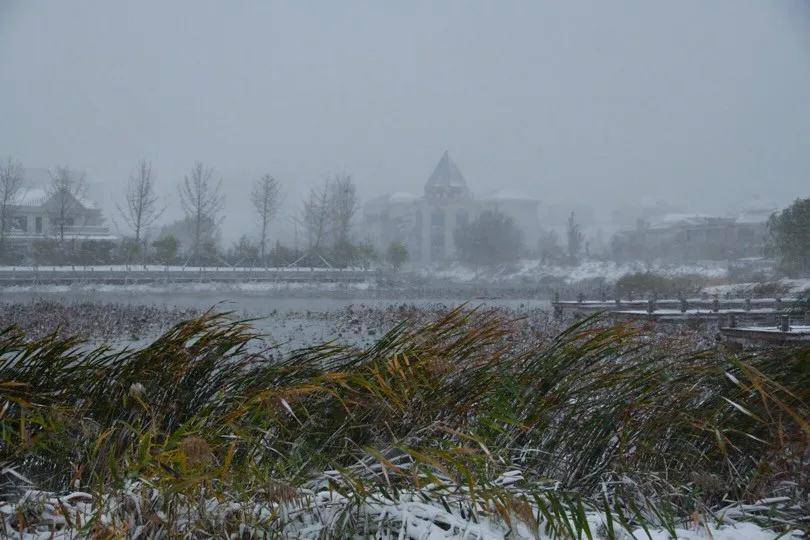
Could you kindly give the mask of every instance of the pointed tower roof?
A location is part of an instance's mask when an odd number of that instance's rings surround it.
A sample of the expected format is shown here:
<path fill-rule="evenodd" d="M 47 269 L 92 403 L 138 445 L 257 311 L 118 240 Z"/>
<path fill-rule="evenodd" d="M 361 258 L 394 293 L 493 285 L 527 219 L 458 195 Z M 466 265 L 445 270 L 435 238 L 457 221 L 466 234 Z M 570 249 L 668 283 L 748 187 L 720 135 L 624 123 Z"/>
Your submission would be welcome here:
<path fill-rule="evenodd" d="M 466 188 L 467 184 L 461 172 L 457 166 L 449 156 L 449 152 L 445 151 L 426 184 L 426 189 L 430 187 L 457 188 Z"/>

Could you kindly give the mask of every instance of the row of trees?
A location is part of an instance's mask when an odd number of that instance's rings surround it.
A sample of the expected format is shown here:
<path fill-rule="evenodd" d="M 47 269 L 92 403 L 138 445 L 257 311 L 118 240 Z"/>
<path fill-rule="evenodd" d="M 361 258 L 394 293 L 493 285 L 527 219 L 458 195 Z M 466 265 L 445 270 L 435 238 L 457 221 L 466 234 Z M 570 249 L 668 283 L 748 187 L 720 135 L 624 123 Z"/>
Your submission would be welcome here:
<path fill-rule="evenodd" d="M 122 198 L 117 207 L 121 220 L 131 233 L 119 246 L 90 248 L 87 243 L 64 243 L 64 225 L 72 211 L 71 202 L 82 197 L 85 187 L 85 177 L 66 167 L 59 167 L 53 172 L 50 192 L 54 194 L 52 223 L 60 224 L 56 242 L 40 241 L 35 252 L 40 260 L 81 260 L 84 255 L 92 262 L 114 260 L 128 262 L 182 262 L 194 264 L 216 264 L 236 261 L 245 264 L 287 264 L 345 266 L 352 264 L 366 265 L 383 260 L 398 268 L 407 258 L 407 249 L 396 242 L 382 254 L 376 254 L 370 245 L 356 241 L 352 234 L 354 222 L 360 206 L 356 187 L 349 175 L 335 175 L 309 190 L 298 213 L 292 217 L 297 237 L 299 229 L 305 236 L 305 248 L 286 248 L 277 243 L 271 250 L 271 227 L 284 200 L 281 183 L 269 174 L 256 179 L 250 194 L 257 232 L 255 237 L 244 235 L 228 250 L 220 250 L 218 233 L 225 201 L 221 182 L 214 169 L 197 161 L 177 187 L 184 218 L 176 222 L 163 226 L 158 238 L 150 243 L 148 236 L 157 226 L 166 209 L 157 192 L 156 175 L 149 161 L 141 160 L 128 179 Z M 467 227 L 456 231 L 455 238 L 459 257 L 465 262 L 476 265 L 513 261 L 523 253 L 521 233 L 510 219 L 498 212 L 484 212 Z M 551 262 L 574 259 L 578 256 L 583 238 L 571 214 L 569 222 L 567 256 L 553 235 L 544 235 L 539 249 L 543 257 Z M 9 159 L 0 172 L 0 222 L 7 224 L 7 209 L 22 189 L 22 167 Z"/>
<path fill-rule="evenodd" d="M 377 255 L 368 244 L 356 241 L 352 232 L 360 205 L 356 187 L 350 175 L 335 175 L 309 190 L 300 208 L 292 217 L 296 233 L 296 247 L 288 248 L 272 241 L 271 228 L 279 213 L 284 199 L 281 182 L 267 173 L 255 181 L 250 192 L 251 209 L 256 223 L 256 234 L 243 236 L 227 250 L 220 249 L 219 236 L 225 202 L 222 180 L 213 168 L 197 161 L 176 187 L 183 214 L 183 219 L 162 226 L 154 236 L 167 207 L 158 193 L 157 176 L 150 162 L 141 159 L 127 181 L 120 201 L 116 204 L 119 217 L 129 233 L 121 243 L 97 242 L 93 247 L 89 242 L 66 241 L 65 230 L 79 213 L 86 187 L 85 176 L 67 167 L 56 167 L 52 173 L 47 195 L 49 218 L 53 237 L 36 242 L 32 257 L 40 261 L 97 263 L 102 262 L 178 262 L 192 264 L 222 264 L 229 261 L 245 264 L 287 264 L 344 266 L 391 259 L 387 254 Z M 10 158 L 0 166 L 0 246 L 4 243 L 11 226 L 10 211 L 19 202 L 24 191 L 24 178 L 22 165 Z M 297 240 L 299 229 L 305 234 L 305 246 L 299 249 Z M 401 265 L 401 252 L 393 256 L 397 266 Z"/>
<path fill-rule="evenodd" d="M 180 204 L 185 216 L 177 222 L 163 226 L 156 241 L 150 242 L 148 237 L 158 224 L 167 209 L 157 192 L 156 175 L 150 162 L 141 159 L 128 179 L 121 201 L 117 204 L 118 214 L 131 234 L 117 249 L 105 250 L 112 258 L 135 262 L 186 258 L 182 261 L 194 264 L 213 264 L 235 259 L 247 264 L 277 264 L 283 256 L 285 264 L 344 266 L 383 260 L 400 267 L 404 245 L 390 245 L 384 254 L 376 254 L 368 244 L 357 242 L 351 233 L 360 205 L 356 186 L 349 175 L 334 175 L 308 191 L 300 208 L 292 217 L 296 233 L 296 248 L 290 249 L 277 245 L 271 250 L 271 228 L 281 208 L 283 192 L 280 182 L 267 173 L 255 181 L 249 196 L 256 224 L 256 236 L 243 236 L 228 250 L 219 249 L 219 232 L 225 201 L 221 180 L 213 168 L 197 161 L 177 186 Z M 467 227 L 456 231 L 455 239 L 459 257 L 466 262 L 476 265 L 513 261 L 523 253 L 521 233 L 511 220 L 498 212 L 484 212 Z M 71 201 L 82 196 L 85 188 L 85 176 L 65 167 L 57 167 L 52 175 L 51 193 L 65 195 L 54 198 L 52 223 L 58 224 L 57 247 L 42 245 L 40 251 L 60 258 L 60 252 L 79 251 L 75 246 L 64 247 L 64 227 L 72 210 Z M 542 236 L 538 251 L 548 262 L 574 261 L 581 255 L 584 239 L 572 213 L 569 220 L 566 250 L 561 247 L 552 232 Z M 0 222 L 6 224 L 5 211 L 22 188 L 22 166 L 9 159 L 0 172 L 0 205 Z M 298 249 L 298 231 L 305 235 L 304 249 Z"/>
<path fill-rule="evenodd" d="M 354 242 L 352 231 L 359 205 L 356 187 L 349 175 L 336 175 L 310 190 L 303 202 L 300 214 L 293 217 L 296 228 L 302 227 L 307 237 L 306 249 L 296 255 L 295 263 L 337 266 L 344 266 L 369 257 L 368 246 Z M 216 248 L 218 232 L 225 200 L 222 191 L 222 179 L 217 179 L 214 169 L 197 162 L 179 186 L 180 203 L 185 215 L 180 228 L 185 230 L 190 245 L 189 259 L 197 263 L 209 259 Z M 238 255 L 246 263 L 266 265 L 270 263 L 271 227 L 279 212 L 283 199 L 282 187 L 279 181 L 267 173 L 255 181 L 250 194 L 250 199 L 258 233 L 255 241 L 245 234 L 231 249 L 229 253 Z M 120 211 L 133 233 L 135 244 L 141 245 L 142 233 L 156 222 L 165 209 L 159 205 L 150 163 L 141 162 L 127 185 L 125 204 L 120 207 Z M 282 247 L 276 245 L 276 260 Z"/>
<path fill-rule="evenodd" d="M 4 251 L 6 236 L 8 230 L 10 226 L 10 212 L 11 206 L 15 204 L 21 193 L 23 188 L 24 179 L 22 166 L 10 157 L 0 165 L 0 252 Z"/>
<path fill-rule="evenodd" d="M 521 231 L 511 218 L 499 212 L 490 210 L 481 213 L 470 223 L 454 231 L 454 239 L 459 258 L 466 263 L 477 266 L 514 262 L 526 253 Z M 566 246 L 562 245 L 554 231 L 542 231 L 538 241 L 536 253 L 544 264 L 575 264 L 584 256 L 588 256 L 588 245 L 573 212 L 568 217 L 566 233 Z"/>
<path fill-rule="evenodd" d="M 221 180 L 214 169 L 197 161 L 177 186 L 184 218 L 165 227 L 153 242 L 148 238 L 167 209 L 157 192 L 156 175 L 149 161 L 141 160 L 129 178 L 118 208 L 121 219 L 132 234 L 119 244 L 103 243 L 93 246 L 86 242 L 66 241 L 66 231 L 80 211 L 86 188 L 86 176 L 67 167 L 56 167 L 51 173 L 47 193 L 48 203 L 46 208 L 53 235 L 53 239 L 37 242 L 33 255 L 40 260 L 102 262 L 177 262 L 195 264 L 218 264 L 233 263 L 266 265 L 291 264 L 343 267 L 385 261 L 398 268 L 408 257 L 402 244 L 393 245 L 380 255 L 368 243 L 357 242 L 353 234 L 353 227 L 360 205 L 356 186 L 349 175 L 334 175 L 309 190 L 293 220 L 297 239 L 299 230 L 305 234 L 304 248 L 289 248 L 272 241 L 271 228 L 279 213 L 284 197 L 281 183 L 267 173 L 253 183 L 250 200 L 256 225 L 256 236 L 245 235 L 227 250 L 219 248 L 219 228 L 222 221 L 225 201 Z M 489 211 L 480 214 L 468 225 L 454 232 L 459 259 L 476 266 L 514 261 L 524 253 L 523 238 L 511 218 L 497 212 Z M 768 225 L 771 233 L 770 253 L 779 259 L 781 270 L 791 274 L 810 274 L 810 199 L 803 199 L 771 217 Z M 572 264 L 589 255 L 588 245 L 572 211 L 568 219 L 564 246 L 551 231 L 541 233 L 536 253 L 547 264 Z M 7 256 L 7 235 L 12 223 L 10 211 L 25 191 L 23 169 L 20 163 L 9 158 L 0 164 L 0 255 Z"/>

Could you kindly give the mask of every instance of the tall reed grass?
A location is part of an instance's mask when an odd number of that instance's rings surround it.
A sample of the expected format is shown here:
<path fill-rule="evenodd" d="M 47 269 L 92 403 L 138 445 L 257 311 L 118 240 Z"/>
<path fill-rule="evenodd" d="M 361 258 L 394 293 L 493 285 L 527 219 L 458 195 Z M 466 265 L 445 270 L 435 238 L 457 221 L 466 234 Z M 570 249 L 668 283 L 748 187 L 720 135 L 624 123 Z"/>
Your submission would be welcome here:
<path fill-rule="evenodd" d="M 366 349 L 326 343 L 281 356 L 265 348 L 248 321 L 233 321 L 225 314 L 210 314 L 179 324 L 144 349 L 119 351 L 52 336 L 31 341 L 12 327 L 0 333 L 0 464 L 5 496 L 5 535 L 27 530 L 77 531 L 107 537 L 172 537 L 181 536 L 292 537 L 396 536 L 413 537 L 438 531 L 449 537 L 484 537 L 496 530 L 514 537 L 617 538 L 629 531 L 676 528 L 681 525 L 750 519 L 782 531 L 805 527 L 810 489 L 810 350 L 727 351 L 722 348 L 683 352 L 629 326 L 605 326 L 596 317 L 577 323 L 551 339 L 514 346 L 509 324 L 496 313 L 458 309 L 426 326 L 399 325 Z M 41 494 L 80 492 L 76 499 Z"/>

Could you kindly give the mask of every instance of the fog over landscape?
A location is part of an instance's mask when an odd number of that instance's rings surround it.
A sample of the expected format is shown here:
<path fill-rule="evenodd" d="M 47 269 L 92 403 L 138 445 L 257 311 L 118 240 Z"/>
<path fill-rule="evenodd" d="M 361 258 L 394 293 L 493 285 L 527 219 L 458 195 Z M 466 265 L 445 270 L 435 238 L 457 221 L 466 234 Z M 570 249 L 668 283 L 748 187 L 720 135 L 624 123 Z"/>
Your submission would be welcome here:
<path fill-rule="evenodd" d="M 362 1 L 296 0 L 0 0 L 0 537 L 33 540 L 147 539 L 610 540 L 769 540 L 810 538 L 810 0 L 502 0 Z"/>
<path fill-rule="evenodd" d="M 266 172 L 286 183 L 288 203 L 297 205 L 306 188 L 337 172 L 351 174 L 364 200 L 389 192 L 418 192 L 444 150 L 448 148 L 476 195 L 507 187 L 548 203 L 610 209 L 632 200 L 664 200 L 684 211 L 726 213 L 757 198 L 779 207 L 800 195 L 810 168 L 810 7 L 803 1 L 642 2 L 410 2 L 406 4 L 241 2 L 31 2 L 3 0 L 0 5 L 0 151 L 35 169 L 64 164 L 88 173 L 88 182 L 105 185 L 107 214 L 112 218 L 115 197 L 139 158 L 151 160 L 172 218 L 181 216 L 175 185 L 197 159 L 215 167 L 227 184 L 225 238 L 234 239 L 251 223 L 241 208 L 252 180 Z"/>

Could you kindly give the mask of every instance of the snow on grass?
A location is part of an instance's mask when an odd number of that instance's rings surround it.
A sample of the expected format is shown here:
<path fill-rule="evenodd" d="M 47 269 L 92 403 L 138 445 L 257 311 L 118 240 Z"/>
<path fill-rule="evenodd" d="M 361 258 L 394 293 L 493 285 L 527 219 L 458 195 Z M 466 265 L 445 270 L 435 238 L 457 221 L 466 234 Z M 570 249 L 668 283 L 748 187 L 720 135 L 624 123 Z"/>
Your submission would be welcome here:
<path fill-rule="evenodd" d="M 759 282 L 747 282 L 712 286 L 706 288 L 706 292 L 710 294 L 741 296 L 749 295 L 764 285 L 770 284 L 783 289 L 786 295 L 793 296 L 804 294 L 810 292 L 810 278 L 796 279 L 783 278 L 781 279 L 763 283 Z"/>
<path fill-rule="evenodd" d="M 148 294 L 182 294 L 216 292 L 249 293 L 300 291 L 327 292 L 348 290 L 359 291 L 368 290 L 371 286 L 370 282 L 339 283 L 327 282 L 216 282 L 205 282 L 130 284 L 77 283 L 70 285 L 42 284 L 30 285 L 17 285 L 0 288 L 5 293 L 66 293 L 70 292 Z"/>
<path fill-rule="evenodd" d="M 29 540 L 50 539 L 63 540 L 101 536 L 110 537 L 126 532 L 133 538 L 152 535 L 161 529 L 174 535 L 191 536 L 202 532 L 200 525 L 225 530 L 239 530 L 239 537 L 263 537 L 268 533 L 287 538 L 316 539 L 344 533 L 348 536 L 374 537 L 381 540 L 406 539 L 447 540 L 457 539 L 526 540 L 546 540 L 559 537 L 543 518 L 533 524 L 512 513 L 507 524 L 500 512 L 478 507 L 475 518 L 462 512 L 463 503 L 429 501 L 419 493 L 404 491 L 394 498 L 380 495 L 358 501 L 329 489 L 300 489 L 283 500 L 275 502 L 231 501 L 213 497 L 191 501 L 181 498 L 169 516 L 165 510 L 166 499 L 158 490 L 140 482 L 127 482 L 120 491 L 99 498 L 83 491 L 62 495 L 29 489 L 17 502 L 0 503 L 0 516 L 4 533 Z M 665 528 L 647 527 L 626 531 L 619 529 L 617 516 L 612 516 L 615 537 L 620 540 L 642 538 L 665 540 L 676 538 L 682 540 L 768 540 L 780 537 L 777 533 L 750 522 L 729 520 L 723 525 L 700 520 L 687 526 Z M 584 537 L 604 538 L 608 520 L 603 512 L 589 511 L 584 514 L 585 523 L 579 522 L 591 532 Z M 349 514 L 353 517 L 351 530 L 342 529 Z M 575 517 L 569 514 L 560 518 L 573 521 Z M 787 536 L 799 537 L 800 531 Z"/>
<path fill-rule="evenodd" d="M 84 265 L 4 266 L 0 265 L 0 272 L 77 272 L 168 272 L 184 272 L 188 273 L 211 272 L 219 272 L 223 273 L 234 272 L 250 272 L 254 273 L 271 272 L 287 272 L 291 273 L 300 272 L 361 271 L 361 268 L 350 268 L 338 269 L 322 267 L 261 267 L 219 266 L 145 265 L 134 264 L 128 265 L 112 264 L 110 265 Z"/>
<path fill-rule="evenodd" d="M 710 278 L 723 278 L 727 276 L 727 268 L 724 263 L 710 262 L 695 264 L 665 264 L 661 263 L 649 264 L 638 262 L 619 263 L 612 261 L 587 261 L 571 266 L 542 264 L 539 260 L 526 259 L 502 268 L 490 269 L 480 268 L 478 271 L 459 262 L 447 267 L 427 267 L 419 269 L 415 272 L 420 276 L 444 279 L 461 282 L 486 281 L 507 281 L 512 280 L 554 278 L 561 279 L 568 283 L 600 278 L 610 283 L 615 282 L 624 275 L 642 272 L 648 272 L 669 277 L 692 275 L 698 275 Z"/>
<path fill-rule="evenodd" d="M 675 531 L 677 540 L 702 540 L 706 539 L 721 540 L 768 540 L 778 538 L 787 538 L 774 532 L 760 527 L 752 523 L 740 523 L 733 526 L 718 527 L 710 526 L 703 527 L 697 526 L 691 529 L 676 528 Z M 672 536 L 667 530 L 649 530 L 651 540 L 672 540 Z M 637 539 L 649 538 L 644 530 L 638 529 L 632 534 Z M 800 538 L 798 531 L 795 535 L 786 536 L 788 537 Z"/>
<path fill-rule="evenodd" d="M 673 264 L 633 262 L 619 263 L 612 261 L 586 261 L 576 265 L 554 265 L 542 264 L 538 259 L 523 259 L 513 263 L 492 268 L 483 267 L 475 268 L 459 263 L 420 267 L 413 270 L 413 275 L 421 278 L 445 280 L 458 283 L 501 283 L 513 281 L 530 282 L 551 278 L 570 283 L 603 278 L 607 283 L 613 283 L 626 274 L 649 272 L 668 277 L 699 275 L 708 278 L 723 278 L 727 276 L 727 268 L 724 263 L 714 262 L 681 265 Z M 145 265 L 105 265 L 101 266 L 76 266 L 0 267 L 0 272 L 23 273 L 36 271 L 44 275 L 51 273 L 78 272 L 89 274 L 93 272 L 131 274 L 136 275 L 141 272 L 194 275 L 203 272 L 208 275 L 219 274 L 225 277 L 236 272 L 260 274 L 265 271 L 292 274 L 332 271 L 326 268 L 273 268 L 263 269 L 234 267 L 196 267 Z M 285 284 L 251 284 L 235 284 L 236 289 L 248 291 L 264 291 L 290 287 Z M 194 290 L 232 290 L 233 286 L 204 285 Z M 63 292 L 69 289 L 38 286 L 29 290 Z M 150 285 L 148 290 L 165 290 L 158 286 Z M 13 291 L 15 287 L 7 287 L 3 290 Z M 345 271 L 355 271 L 360 269 L 348 269 Z M 118 285 L 116 291 L 123 290 Z M 140 289 L 129 288 L 135 292 Z"/>

